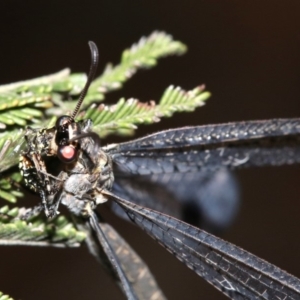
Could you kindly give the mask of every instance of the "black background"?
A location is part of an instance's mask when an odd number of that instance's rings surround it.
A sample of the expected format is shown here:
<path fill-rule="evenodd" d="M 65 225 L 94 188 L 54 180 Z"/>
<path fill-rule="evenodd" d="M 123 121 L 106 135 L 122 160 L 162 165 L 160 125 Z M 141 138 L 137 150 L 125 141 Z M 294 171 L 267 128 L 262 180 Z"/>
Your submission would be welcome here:
<path fill-rule="evenodd" d="M 6 83 L 52 73 L 66 67 L 78 72 L 88 71 L 90 58 L 86 41 L 93 40 L 98 45 L 101 57 L 100 69 L 109 61 L 118 62 L 121 51 L 144 35 L 149 35 L 154 29 L 165 30 L 188 45 L 189 51 L 184 57 L 163 59 L 154 70 L 141 72 L 126 84 L 124 90 L 108 95 L 109 101 L 116 101 L 121 96 L 138 98 L 144 101 L 158 99 L 164 89 L 171 83 L 188 89 L 204 82 L 213 95 L 205 107 L 198 109 L 194 114 L 178 114 L 172 119 L 165 120 L 158 124 L 142 128 L 137 134 L 141 135 L 165 128 L 232 121 L 284 117 L 300 117 L 300 56 L 300 1 L 235 1 L 231 0 L 215 1 L 209 0 L 163 1 L 64 1 L 1 1 L 0 8 L 0 83 Z M 300 277 L 300 244 L 298 240 L 300 204 L 299 166 L 288 167 L 245 170 L 238 172 L 241 183 L 243 200 L 240 214 L 233 227 L 222 237 Z M 1 247 L 0 252 L 0 290 L 18 299 L 122 299 L 122 295 L 85 249 L 38 249 L 22 247 Z M 224 297 L 140 231 L 131 225 L 112 218 L 115 226 L 148 263 L 165 293 L 169 299 L 223 299 Z"/>

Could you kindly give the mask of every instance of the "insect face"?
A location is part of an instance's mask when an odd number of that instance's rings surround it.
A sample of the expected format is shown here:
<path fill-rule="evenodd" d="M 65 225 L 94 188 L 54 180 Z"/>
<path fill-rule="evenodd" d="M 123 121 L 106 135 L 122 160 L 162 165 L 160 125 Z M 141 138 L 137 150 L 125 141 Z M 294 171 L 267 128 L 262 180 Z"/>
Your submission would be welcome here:
<path fill-rule="evenodd" d="M 78 113 L 88 89 L 93 79 L 98 63 L 98 51 L 96 46 L 93 42 L 89 42 L 91 52 L 92 60 L 91 66 L 87 81 L 81 93 L 75 109 L 71 116 L 63 116 L 58 119 L 54 127 L 49 129 L 35 130 L 28 128 L 25 135 L 28 147 L 26 151 L 21 155 L 19 166 L 22 174 L 25 180 L 25 184 L 32 190 L 39 193 L 42 200 L 43 208 L 47 217 L 54 217 L 57 213 L 57 208 L 60 200 L 54 200 L 54 208 L 52 204 L 53 201 L 50 196 L 55 194 L 61 190 L 66 174 L 60 174 L 57 179 L 48 173 L 42 156 L 57 156 L 63 164 L 63 168 L 69 171 L 80 168 L 80 165 L 92 169 L 97 165 L 97 160 L 93 156 L 97 154 L 100 143 L 100 139 L 97 134 L 90 132 L 91 122 L 87 121 L 76 122 L 75 118 Z M 82 150 L 85 152 L 87 159 L 79 155 Z M 76 166 L 79 156 L 81 157 L 79 166 Z M 84 141 L 84 140 L 93 139 L 95 142 Z M 84 162 L 89 160 L 89 163 Z"/>

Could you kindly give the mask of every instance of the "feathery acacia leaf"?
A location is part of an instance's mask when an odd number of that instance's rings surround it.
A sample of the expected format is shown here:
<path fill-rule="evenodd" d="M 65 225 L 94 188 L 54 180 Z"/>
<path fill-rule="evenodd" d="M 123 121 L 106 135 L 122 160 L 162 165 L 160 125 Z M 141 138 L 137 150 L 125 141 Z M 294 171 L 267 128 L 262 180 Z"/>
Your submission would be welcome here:
<path fill-rule="evenodd" d="M 42 112 L 37 108 L 47 108 L 52 107 L 51 96 L 50 94 L 34 94 L 26 92 L 21 94 L 13 93 L 4 93 L 0 95 L 0 130 L 6 128 L 6 125 L 13 125 L 26 126 L 28 121 L 30 121 L 37 124 L 42 116 Z"/>
<path fill-rule="evenodd" d="M 130 99 L 126 100 L 123 98 L 119 100 L 117 104 L 113 105 L 92 105 L 87 111 L 80 114 L 80 118 L 90 118 L 94 124 L 93 130 L 98 133 L 102 138 L 110 134 L 129 135 L 133 134 L 137 124 L 149 124 L 159 122 L 162 117 L 168 117 L 172 116 L 174 112 L 192 111 L 196 108 L 204 105 L 206 99 L 210 98 L 210 93 L 204 90 L 205 86 L 199 86 L 187 92 L 179 87 L 169 86 L 162 95 L 160 102 L 156 105 L 152 100 L 150 103 L 143 103 L 135 99 Z M 3 132 L 0 136 L 0 165 L 0 171 L 3 171 L 18 162 L 18 156 L 23 148 L 25 140 L 22 144 L 20 141 L 25 132 L 21 130 L 16 130 L 9 132 Z"/>
<path fill-rule="evenodd" d="M 12 91 L 27 89 L 31 87 L 38 86 L 49 85 L 55 82 L 64 80 L 68 78 L 70 74 L 70 70 L 68 69 L 63 69 L 63 70 L 53 74 L 44 76 L 37 78 L 17 82 L 3 85 L 0 86 L 0 94 Z"/>
<path fill-rule="evenodd" d="M 77 98 L 85 84 L 87 78 L 86 74 L 70 74 L 70 69 L 65 69 L 57 73 L 38 78 L 0 86 L 0 172 L 4 171 L 18 163 L 19 156 L 25 147 L 24 130 L 25 125 L 43 128 L 55 124 L 55 117 L 67 114 L 75 108 Z M 153 102 L 143 103 L 135 99 L 121 99 L 117 104 L 110 106 L 95 104 L 80 113 L 80 117 L 93 119 L 94 129 L 102 136 L 114 133 L 131 135 L 138 124 L 148 124 L 159 121 L 161 117 L 169 117 L 176 111 L 190 111 L 203 104 L 210 94 L 204 91 L 204 87 L 199 87 L 187 92 L 179 88 L 175 88 L 171 86 L 164 93 L 159 104 Z M 182 55 L 186 50 L 186 46 L 165 33 L 156 31 L 149 36 L 142 38 L 139 42 L 123 52 L 120 64 L 115 66 L 108 65 L 103 74 L 92 83 L 84 102 L 86 108 L 91 103 L 103 100 L 106 93 L 118 89 L 140 69 L 150 68 L 156 65 L 158 59 L 170 55 Z M 77 246 L 85 237 L 84 233 L 79 231 L 63 216 L 47 222 L 41 215 L 27 222 L 17 219 L 25 210 L 17 208 L 10 209 L 6 206 L 0 209 L 0 245 L 70 246 Z M 4 176 L 0 180 L 0 197 L 13 203 L 22 195 L 14 185 L 19 182 L 14 176 L 10 179 Z"/>
<path fill-rule="evenodd" d="M 18 219 L 18 216 L 22 215 L 25 211 L 24 209 L 14 208 L 9 210 L 8 206 L 3 206 L 0 210 L 0 245 L 25 245 L 44 246 L 67 247 L 77 247 L 85 238 L 85 234 L 82 232 L 77 230 L 65 217 L 61 216 L 51 221 L 46 221 L 42 215 L 34 218 L 28 222 Z"/>
<path fill-rule="evenodd" d="M 123 52 L 120 64 L 114 67 L 110 63 L 106 68 L 103 74 L 94 81 L 91 86 L 86 100 L 85 105 L 89 105 L 89 99 L 93 99 L 93 94 L 106 93 L 113 90 L 120 89 L 125 81 L 132 77 L 138 69 L 142 69 L 154 67 L 156 64 L 158 59 L 164 57 L 172 55 L 181 55 L 186 52 L 187 48 L 184 44 L 178 41 L 174 41 L 171 35 L 166 34 L 165 32 L 155 31 L 150 36 L 141 38 L 139 42 L 135 44 L 129 49 L 127 49 Z"/>
<path fill-rule="evenodd" d="M 14 299 L 7 295 L 6 295 L 1 292 L 0 293 L 0 300 L 14 300 Z"/>
<path fill-rule="evenodd" d="M 166 89 L 161 98 L 160 102 L 156 105 L 154 101 L 150 101 L 150 103 L 144 103 L 140 102 L 136 99 L 130 99 L 126 100 L 123 98 L 119 100 L 117 104 L 113 105 L 107 105 L 101 104 L 97 106 L 93 105 L 80 117 L 89 118 L 93 121 L 93 130 L 103 137 L 110 133 L 127 134 L 132 134 L 134 129 L 137 129 L 136 124 L 150 124 L 155 122 L 159 122 L 161 117 L 170 117 L 175 112 L 192 111 L 197 107 L 204 105 L 205 101 L 210 96 L 210 92 L 204 92 L 205 86 L 199 86 L 189 91 L 185 91 L 179 87 L 170 86 Z"/>
<path fill-rule="evenodd" d="M 57 73 L 33 79 L 0 86 L 0 172 L 1 172 L 18 163 L 18 156 L 24 148 L 24 126 L 28 125 L 36 127 L 49 127 L 51 116 L 58 116 L 67 114 L 75 108 L 76 100 L 62 101 L 79 95 L 87 79 L 86 74 L 70 74 L 70 69 L 65 69 Z M 100 100 L 104 99 L 104 94 L 118 88 L 140 68 L 149 68 L 155 65 L 158 59 L 165 56 L 177 54 L 183 54 L 186 50 L 186 46 L 178 41 L 174 41 L 171 36 L 163 32 L 154 31 L 149 37 L 143 38 L 136 44 L 123 52 L 121 63 L 113 68 L 107 68 L 103 74 L 93 82 L 88 92 L 85 102 Z M 107 110 L 106 106 L 100 106 L 93 119 L 101 130 L 97 130 L 103 136 L 116 131 L 111 129 L 118 127 L 117 133 L 124 135 L 132 134 L 135 124 L 147 123 L 147 124 L 159 121 L 160 117 L 171 115 L 171 111 L 176 111 L 176 103 L 173 98 L 173 106 L 163 105 L 143 104 L 136 100 L 119 101 L 115 108 L 108 109 L 106 123 L 104 123 L 103 117 L 98 115 L 99 110 L 104 112 Z M 179 111 L 192 109 L 182 102 L 177 107 Z M 123 109 L 123 121 L 120 114 L 111 114 L 114 109 L 119 110 Z M 84 115 L 93 114 L 94 104 L 91 110 Z M 130 116 L 135 118 L 130 123 Z M 104 125 L 100 127 L 100 120 Z M 163 112 L 158 110 L 164 108 Z"/>
<path fill-rule="evenodd" d="M 16 172 L 1 178 L 0 181 L 0 198 L 12 203 L 16 203 L 17 199 L 18 198 L 23 197 L 23 193 L 18 190 L 19 183 L 22 181 L 22 177 L 20 173 Z"/>
<path fill-rule="evenodd" d="M 24 130 L 20 129 L 17 129 L 13 130 L 0 133 L 0 172 L 2 172 L 13 166 L 17 164 L 19 160 L 19 156 L 21 152 L 25 145 L 24 132 Z"/>

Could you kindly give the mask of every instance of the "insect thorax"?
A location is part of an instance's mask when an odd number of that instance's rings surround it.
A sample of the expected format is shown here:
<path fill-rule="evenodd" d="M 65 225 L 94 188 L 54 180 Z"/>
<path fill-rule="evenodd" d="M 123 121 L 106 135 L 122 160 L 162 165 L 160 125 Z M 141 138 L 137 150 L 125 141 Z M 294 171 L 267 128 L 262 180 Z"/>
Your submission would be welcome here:
<path fill-rule="evenodd" d="M 102 193 L 103 189 L 110 190 L 113 184 L 114 178 L 112 167 L 112 161 L 110 155 L 101 149 L 95 138 L 95 134 L 90 131 L 92 123 L 89 119 L 84 121 L 74 122 L 69 129 L 72 133 L 71 137 L 83 134 L 88 135 L 75 141 L 78 146 L 78 155 L 75 161 L 71 163 L 65 163 L 61 162 L 62 171 L 57 175 L 57 179 L 48 173 L 44 158 L 47 156 L 57 156 L 58 147 L 57 140 L 57 132 L 56 128 L 36 130 L 28 128 L 25 135 L 27 143 L 27 150 L 23 152 L 20 158 L 20 171 L 24 178 L 25 183 L 30 189 L 43 195 L 45 210 L 57 211 L 58 203 L 62 203 L 68 207 L 72 212 L 78 215 L 84 215 L 86 210 L 93 209 L 99 204 L 107 201 L 107 199 Z M 50 157 L 48 162 L 53 163 Z M 79 131 L 73 131 L 74 128 Z M 54 210 L 51 206 L 55 206 Z"/>
<path fill-rule="evenodd" d="M 95 159 L 95 164 L 91 163 L 89 155 L 84 151 L 81 152 L 75 165 L 67 168 L 64 174 L 66 178 L 64 182 L 62 194 L 62 203 L 67 206 L 72 213 L 79 215 L 84 215 L 88 213 L 87 211 L 91 209 L 92 211 L 97 205 L 108 201 L 107 197 L 102 194 L 102 190 L 111 190 L 114 180 L 111 157 L 100 148 Z M 83 143 L 82 147 L 84 147 Z"/>

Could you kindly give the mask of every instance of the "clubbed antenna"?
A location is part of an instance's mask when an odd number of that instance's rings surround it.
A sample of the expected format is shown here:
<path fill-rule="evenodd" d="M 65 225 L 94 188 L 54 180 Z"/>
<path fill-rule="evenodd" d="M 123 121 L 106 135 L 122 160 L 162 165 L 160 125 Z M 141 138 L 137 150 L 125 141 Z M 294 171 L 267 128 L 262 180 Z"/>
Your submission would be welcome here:
<path fill-rule="evenodd" d="M 89 41 L 89 45 L 91 53 L 91 64 L 89 72 L 87 81 L 79 97 L 79 99 L 72 115 L 71 114 L 71 119 L 74 120 L 78 113 L 84 99 L 87 93 L 89 87 L 91 83 L 94 78 L 97 69 L 99 58 L 99 54 L 98 49 L 95 43 L 91 41 Z"/>

